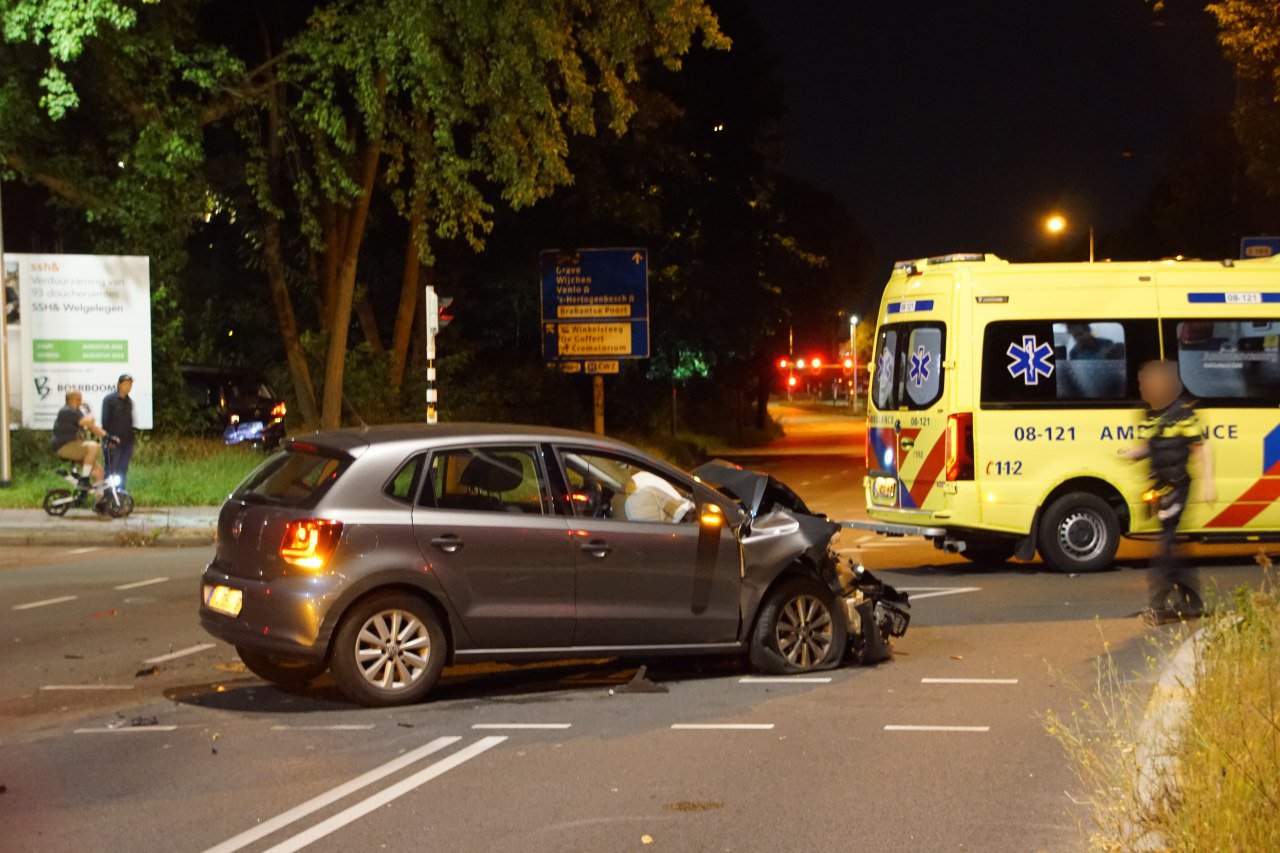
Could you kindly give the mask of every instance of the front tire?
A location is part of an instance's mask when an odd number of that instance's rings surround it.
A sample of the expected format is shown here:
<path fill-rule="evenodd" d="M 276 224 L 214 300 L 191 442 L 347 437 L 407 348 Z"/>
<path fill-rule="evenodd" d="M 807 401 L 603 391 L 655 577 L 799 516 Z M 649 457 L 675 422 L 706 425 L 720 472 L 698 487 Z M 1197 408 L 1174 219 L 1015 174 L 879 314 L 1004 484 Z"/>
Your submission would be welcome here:
<path fill-rule="evenodd" d="M 134 510 L 135 504 L 133 497 L 128 492 L 116 491 L 114 498 L 108 494 L 103 500 L 104 510 L 111 518 L 116 519 L 127 517 Z"/>
<path fill-rule="evenodd" d="M 1071 492 L 1060 497 L 1050 504 L 1042 518 L 1038 538 L 1040 552 L 1046 564 L 1056 571 L 1067 573 L 1080 573 L 1100 571 L 1110 566 L 1119 544 L 1120 526 L 1116 512 L 1106 500 L 1094 494 L 1086 492 Z"/>
<path fill-rule="evenodd" d="M 422 599 L 401 592 L 386 592 L 374 595 L 356 604 L 345 617 L 335 636 L 331 670 L 338 687 L 349 699 L 367 707 L 386 707 L 410 704 L 421 701 L 438 680 L 448 654 L 447 638 L 435 611 Z"/>
<path fill-rule="evenodd" d="M 237 645 L 236 650 L 241 660 L 250 671 L 267 681 L 286 687 L 301 687 L 308 684 L 323 673 L 327 668 L 327 662 L 285 658 L 259 653 Z"/>
<path fill-rule="evenodd" d="M 753 668 L 764 673 L 786 675 L 830 669 L 839 666 L 847 647 L 847 632 L 843 614 L 838 609 L 835 595 L 826 586 L 811 578 L 797 578 L 783 583 L 768 594 L 761 606 L 752 634 L 748 657 Z"/>

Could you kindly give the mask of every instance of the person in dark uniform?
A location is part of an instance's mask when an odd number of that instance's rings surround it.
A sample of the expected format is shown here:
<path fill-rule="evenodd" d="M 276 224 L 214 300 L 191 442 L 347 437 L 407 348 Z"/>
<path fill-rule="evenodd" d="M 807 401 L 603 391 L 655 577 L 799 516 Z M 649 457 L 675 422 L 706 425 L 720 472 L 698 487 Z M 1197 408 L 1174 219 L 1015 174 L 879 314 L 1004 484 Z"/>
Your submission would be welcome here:
<path fill-rule="evenodd" d="M 1197 569 L 1186 564 L 1176 555 L 1177 527 L 1188 502 L 1192 480 L 1189 463 L 1194 457 L 1199 465 L 1203 499 L 1210 504 L 1216 501 L 1212 454 L 1204 439 L 1203 428 L 1194 411 L 1194 402 L 1185 397 L 1176 364 L 1170 361 L 1152 361 L 1139 370 L 1139 391 L 1149 410 L 1137 434 L 1144 444 L 1124 454 L 1129 458 L 1148 460 L 1152 482 L 1153 508 L 1160 522 L 1159 547 L 1149 567 L 1149 605 L 1142 615 L 1149 623 L 1158 624 L 1202 615 L 1203 606 Z"/>
<path fill-rule="evenodd" d="M 122 490 L 126 488 L 127 471 L 134 449 L 134 433 L 133 402 L 129 395 L 133 386 L 133 376 L 123 373 L 118 379 L 117 390 L 106 395 L 102 403 L 102 425 L 107 433 L 118 438 L 119 442 L 110 449 L 106 457 L 106 474 L 119 476 L 117 487 Z"/>
<path fill-rule="evenodd" d="M 103 470 L 98 464 L 99 442 L 81 439 L 82 428 L 101 438 L 106 435 L 106 431 L 96 424 L 93 418 L 82 410 L 83 395 L 78 389 L 71 389 L 66 392 L 65 404 L 56 415 L 51 436 L 51 447 L 58 458 L 81 466 L 81 482 L 87 485 L 92 477 L 92 482 L 99 482 L 103 476 Z"/>

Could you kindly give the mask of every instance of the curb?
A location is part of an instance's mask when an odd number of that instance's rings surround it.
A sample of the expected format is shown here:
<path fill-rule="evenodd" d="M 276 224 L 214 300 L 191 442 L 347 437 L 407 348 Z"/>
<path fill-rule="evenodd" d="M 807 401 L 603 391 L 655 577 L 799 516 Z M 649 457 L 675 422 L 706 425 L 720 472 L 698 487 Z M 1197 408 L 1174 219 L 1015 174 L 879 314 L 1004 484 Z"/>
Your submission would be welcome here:
<path fill-rule="evenodd" d="M 1181 741 L 1181 729 L 1187 718 L 1195 689 L 1196 667 L 1203 649 L 1206 631 L 1216 622 L 1204 625 L 1183 641 L 1161 671 L 1138 727 L 1136 749 L 1138 802 L 1144 811 L 1153 810 L 1158 802 L 1174 795 L 1176 766 L 1173 755 Z M 1168 849 L 1164 839 L 1155 831 L 1145 831 L 1130 823 L 1129 849 L 1140 851 L 1159 851 Z"/>
<path fill-rule="evenodd" d="M 69 529 L 0 531 L 0 546 L 35 546 L 78 547 L 94 546 L 119 547 L 198 547 L 211 546 L 214 542 L 214 528 L 165 528 L 155 529 L 144 526 L 123 526 L 118 527 L 76 530 Z"/>

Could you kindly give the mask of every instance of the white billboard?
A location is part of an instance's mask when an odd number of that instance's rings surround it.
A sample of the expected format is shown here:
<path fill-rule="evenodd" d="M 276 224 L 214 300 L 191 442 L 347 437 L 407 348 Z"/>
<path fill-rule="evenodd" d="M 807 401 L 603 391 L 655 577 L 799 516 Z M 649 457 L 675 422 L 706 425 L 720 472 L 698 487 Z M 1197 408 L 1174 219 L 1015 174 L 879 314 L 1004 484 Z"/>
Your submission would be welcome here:
<path fill-rule="evenodd" d="M 3 259 L 8 341 L 12 424 L 34 429 L 51 429 L 57 411 L 64 405 L 66 391 L 72 387 L 81 390 L 95 417 L 100 418 L 101 398 L 115 389 L 119 375 L 126 373 L 133 375 L 134 426 L 149 430 L 153 424 L 153 400 L 149 258 L 129 256 L 6 254 Z"/>

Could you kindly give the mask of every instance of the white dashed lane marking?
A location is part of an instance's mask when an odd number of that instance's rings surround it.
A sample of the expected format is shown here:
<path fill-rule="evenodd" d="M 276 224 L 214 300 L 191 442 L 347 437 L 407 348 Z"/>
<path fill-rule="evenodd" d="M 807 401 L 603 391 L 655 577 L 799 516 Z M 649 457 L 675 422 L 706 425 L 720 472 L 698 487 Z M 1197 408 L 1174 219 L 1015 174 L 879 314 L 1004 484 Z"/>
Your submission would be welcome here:
<path fill-rule="evenodd" d="M 921 683 L 926 684 L 974 685 L 1012 685 L 1018 683 L 1018 679 L 982 678 L 934 678 L 926 677 L 921 679 Z"/>
<path fill-rule="evenodd" d="M 804 684 L 817 683 L 826 684 L 832 681 L 831 677 L 780 676 L 779 676 L 747 676 L 739 679 L 738 684 Z"/>
<path fill-rule="evenodd" d="M 215 647 L 216 643 L 203 643 L 166 654 L 150 658 L 143 660 L 143 663 L 153 665 L 167 662 L 179 658 L 204 651 Z"/>
<path fill-rule="evenodd" d="M 165 582 L 170 579 L 167 577 L 159 577 L 140 581 L 118 585 L 112 588 L 119 591 L 129 590 Z"/>
<path fill-rule="evenodd" d="M 478 723 L 471 726 L 471 730 L 565 730 L 571 728 L 571 723 Z"/>
<path fill-rule="evenodd" d="M 270 731 L 367 731 L 375 728 L 374 724 L 335 724 L 331 725 L 272 725 Z"/>
<path fill-rule="evenodd" d="M 775 727 L 773 723 L 755 724 L 677 724 L 670 726 L 674 730 L 716 730 L 739 731 L 756 731 L 771 730 Z"/>
<path fill-rule="evenodd" d="M 74 729 L 74 734 L 125 733 L 154 732 L 171 732 L 176 730 L 179 726 L 171 725 L 153 725 L 149 726 L 133 726 L 86 728 Z"/>
<path fill-rule="evenodd" d="M 78 596 L 71 595 L 47 599 L 15 605 L 11 609 L 18 610 L 25 610 L 30 609 L 77 600 Z"/>
<path fill-rule="evenodd" d="M 884 725 L 884 731 L 891 732 L 946 732 L 979 733 L 989 732 L 990 726 L 962 726 L 940 725 Z"/>
<path fill-rule="evenodd" d="M 87 684 L 86 684 L 84 685 L 45 685 L 40 688 L 41 691 L 98 691 L 121 690 L 134 690 L 134 685 Z"/>
<path fill-rule="evenodd" d="M 927 598 L 958 594 L 980 591 L 980 587 L 947 587 L 934 586 L 930 587 L 897 587 L 897 591 L 909 593 L 912 602 Z"/>
<path fill-rule="evenodd" d="M 79 555 L 92 552 L 98 550 L 97 546 L 91 546 L 89 547 L 84 547 L 72 550 L 67 553 L 70 555 Z"/>

